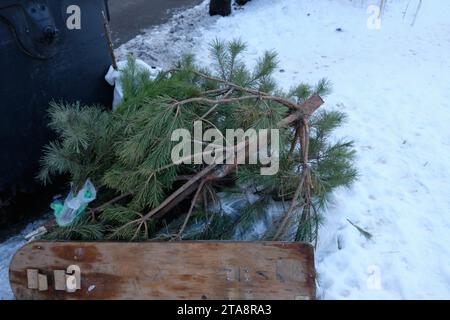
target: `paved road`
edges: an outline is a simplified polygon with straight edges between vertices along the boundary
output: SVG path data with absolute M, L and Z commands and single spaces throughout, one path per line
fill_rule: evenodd
M 181 9 L 195 6 L 204 0 L 109 0 L 111 19 L 111 27 L 115 44 L 118 46 L 130 40 L 140 33 L 141 30 L 146 28 L 166 22 L 171 16 L 170 12 L 175 9 Z

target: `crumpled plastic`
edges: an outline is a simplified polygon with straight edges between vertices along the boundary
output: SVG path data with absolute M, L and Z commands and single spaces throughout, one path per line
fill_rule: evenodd
M 122 71 L 127 67 L 128 61 L 118 61 L 117 64 L 118 70 L 116 70 L 111 66 L 108 72 L 105 77 L 105 79 L 110 85 L 115 87 L 114 91 L 113 106 L 113 111 L 117 106 L 123 99 L 123 90 L 122 85 L 120 80 Z M 140 59 L 136 59 L 136 65 L 138 69 L 149 72 L 150 79 L 155 79 L 158 74 L 163 70 L 157 67 L 152 67 Z
M 76 194 L 71 190 L 64 202 L 57 200 L 52 203 L 50 207 L 53 209 L 57 224 L 62 227 L 67 227 L 74 223 L 79 217 L 83 215 L 89 203 L 96 199 L 96 189 L 92 182 L 88 179 L 82 189 Z

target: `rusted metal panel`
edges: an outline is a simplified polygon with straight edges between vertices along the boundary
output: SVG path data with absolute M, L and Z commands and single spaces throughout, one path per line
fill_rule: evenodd
M 10 283 L 17 299 L 193 299 L 227 300 L 232 299 L 285 300 L 315 299 L 315 283 L 314 250 L 310 245 L 299 243 L 267 242 L 200 242 L 152 242 L 130 243 L 94 242 L 34 242 L 27 245 L 17 252 L 10 266 Z M 55 290 L 53 270 L 66 270 L 71 266 L 80 267 L 81 289 L 73 292 Z M 48 291 L 28 289 L 27 270 L 34 269 L 48 278 Z

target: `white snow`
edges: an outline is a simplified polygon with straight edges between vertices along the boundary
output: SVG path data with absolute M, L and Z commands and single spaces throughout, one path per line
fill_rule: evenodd
M 337 137 L 348 137 L 355 140 L 358 157 L 359 181 L 349 190 L 338 190 L 326 214 L 326 221 L 322 227 L 316 257 L 319 299 L 450 299 L 450 193 L 448 189 L 450 178 L 450 50 L 450 1 L 424 0 L 415 24 L 411 26 L 418 0 L 388 0 L 380 31 L 369 29 L 367 8 L 380 0 L 252 0 L 241 10 L 235 10 L 231 17 L 207 17 L 206 2 L 176 17 L 167 24 L 148 31 L 117 50 L 121 59 L 128 51 L 152 65 L 167 67 L 185 51 L 195 53 L 203 64 L 209 60 L 207 44 L 215 38 L 227 40 L 240 38 L 248 44 L 247 58 L 251 63 L 266 50 L 277 50 L 281 69 L 276 78 L 286 89 L 300 82 L 314 83 L 324 76 L 334 83 L 334 92 L 326 98 L 326 108 L 343 110 L 348 116 L 347 124 L 338 130 Z M 0 299 L 11 297 L 6 283 L 7 261 L 20 244 L 11 238 L 0 247 Z M 372 234 L 374 238 L 367 240 L 348 220 Z M 409 1 L 408 12 L 404 13 Z
M 169 68 L 181 57 L 183 53 L 192 51 L 197 42 L 193 39 L 200 39 L 203 31 L 198 26 L 209 25 L 215 22 L 217 18 L 208 16 L 208 5 L 209 1 L 205 0 L 204 2 L 192 8 L 176 14 L 172 18 L 168 23 L 154 27 L 143 34 L 138 36 L 120 47 L 116 50 L 116 54 L 119 59 L 126 60 L 127 54 L 133 54 L 135 57 L 143 60 L 150 65 L 164 68 L 165 69 Z
M 122 75 L 122 71 L 126 68 L 128 64 L 128 60 L 117 61 L 117 70 L 111 65 L 105 77 L 107 83 L 114 87 L 114 91 L 112 107 L 114 111 L 118 105 L 123 99 L 123 88 L 121 80 Z M 139 59 L 135 59 L 136 68 L 141 72 L 148 72 L 150 79 L 154 79 L 163 69 L 155 67 L 150 67 L 147 63 Z
M 169 56 L 176 58 L 185 50 L 194 52 L 202 63 L 209 61 L 208 44 L 215 38 L 227 40 L 239 38 L 248 43 L 247 62 L 252 62 L 266 50 L 277 50 L 282 71 L 276 77 L 286 89 L 300 82 L 314 83 L 322 77 L 328 77 L 334 84 L 334 93 L 326 99 L 326 108 L 344 110 L 348 115 L 348 123 L 336 133 L 355 140 L 358 153 L 357 164 L 361 177 L 351 190 L 340 190 L 335 193 L 333 204 L 328 208 L 327 219 L 321 230 L 316 260 L 319 297 L 325 299 L 450 299 L 450 196 L 447 187 L 450 176 L 449 164 L 450 148 L 450 24 L 450 1 L 424 0 L 415 24 L 412 26 L 418 0 L 388 0 L 380 30 L 369 29 L 367 21 L 372 16 L 366 9 L 380 1 L 320 0 L 253 0 L 241 10 L 234 11 L 232 17 L 208 18 L 203 6 L 188 12 L 185 16 L 195 17 L 195 27 L 189 26 L 189 20 L 177 19 L 129 43 L 126 49 L 141 57 L 147 52 L 156 52 L 161 38 L 167 39 L 163 50 L 171 52 Z M 347 219 L 374 235 L 368 241 Z M 178 37 L 174 43 L 174 50 L 170 51 L 172 36 Z
M 0 300 L 10 300 L 14 299 L 13 294 L 9 285 L 9 266 L 13 257 L 17 250 L 27 243 L 25 237 L 48 221 L 48 216 L 29 224 L 23 229 L 21 233 L 12 237 L 0 244 Z

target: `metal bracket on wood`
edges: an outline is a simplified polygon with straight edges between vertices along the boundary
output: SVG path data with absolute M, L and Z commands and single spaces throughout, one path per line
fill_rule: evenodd
M 81 289 L 81 271 L 79 267 L 75 265 L 71 265 L 65 270 L 54 270 L 55 290 L 58 291 L 65 291 L 71 293 L 75 292 Z
M 81 289 L 81 271 L 79 267 L 75 265 L 71 265 L 65 270 L 53 270 L 54 284 L 54 291 L 65 291 L 69 293 L 75 292 Z M 27 285 L 28 289 L 43 291 L 48 291 L 48 279 L 46 274 L 41 274 L 38 269 L 27 269 Z
M 48 289 L 48 284 L 47 275 L 41 274 L 40 275 L 39 270 L 35 269 L 27 269 L 27 273 L 28 287 L 30 289 L 36 289 L 40 291 L 47 291 Z

